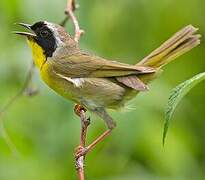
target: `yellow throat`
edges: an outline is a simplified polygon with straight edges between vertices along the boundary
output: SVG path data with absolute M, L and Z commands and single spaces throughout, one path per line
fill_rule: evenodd
M 44 51 L 41 46 L 38 45 L 34 40 L 30 39 L 27 40 L 27 41 L 29 45 L 32 50 L 32 54 L 34 61 L 35 65 L 41 70 L 42 67 L 46 61 L 46 57 L 44 53 Z

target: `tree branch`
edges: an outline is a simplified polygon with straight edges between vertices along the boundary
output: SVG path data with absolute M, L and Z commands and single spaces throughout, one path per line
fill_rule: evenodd
M 84 32 L 80 27 L 78 21 L 73 12 L 76 10 L 77 6 L 75 2 L 75 0 L 68 0 L 67 2 L 67 6 L 65 12 L 65 13 L 71 20 L 74 26 L 75 32 L 74 39 L 77 43 L 78 42 L 81 36 Z M 68 19 L 68 18 L 64 20 L 62 24 L 65 25 L 65 24 Z
M 84 180 L 84 160 L 85 156 L 78 156 L 78 152 L 85 148 L 86 137 L 87 133 L 88 126 L 90 125 L 90 119 L 86 117 L 86 113 L 85 115 L 86 109 L 79 105 L 76 105 L 74 109 L 75 113 L 80 117 L 81 123 L 80 141 L 80 144 L 76 150 L 75 154 L 75 158 L 76 162 L 75 164 L 77 172 L 79 179 L 80 180 Z

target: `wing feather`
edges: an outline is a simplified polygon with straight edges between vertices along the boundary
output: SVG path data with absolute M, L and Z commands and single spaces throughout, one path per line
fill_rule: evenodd
M 53 70 L 59 74 L 61 74 L 66 77 L 76 78 L 85 77 L 90 77 L 94 78 L 103 77 L 115 77 L 133 75 L 152 73 L 156 71 L 154 68 L 143 66 L 126 64 L 115 61 L 111 61 L 95 56 L 93 56 L 85 54 L 79 54 L 81 53 L 70 56 L 62 58 L 57 60 L 53 64 Z
M 149 90 L 148 86 L 141 81 L 137 76 L 127 76 L 125 77 L 118 77 L 116 78 L 118 81 L 131 88 L 139 91 L 145 91 Z

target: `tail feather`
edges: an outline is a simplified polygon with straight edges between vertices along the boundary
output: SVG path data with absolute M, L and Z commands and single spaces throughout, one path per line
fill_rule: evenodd
M 189 25 L 187 26 L 178 32 L 174 35 L 168 40 L 150 54 L 137 64 L 138 65 L 149 66 L 155 68 L 160 68 L 178 57 L 185 53 L 189 51 L 193 48 L 200 44 L 200 39 L 201 35 L 197 34 L 194 34 L 199 30 L 191 25 Z

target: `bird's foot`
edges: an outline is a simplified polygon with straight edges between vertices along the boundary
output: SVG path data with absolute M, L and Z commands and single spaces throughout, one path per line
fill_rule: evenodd
M 74 108 L 74 111 L 76 115 L 80 117 L 81 111 L 87 112 L 85 111 L 87 111 L 82 105 L 78 104 L 76 104 Z
M 76 160 L 80 158 L 81 157 L 85 157 L 85 156 L 88 152 L 90 150 L 86 147 L 78 146 L 75 150 L 75 158 Z

